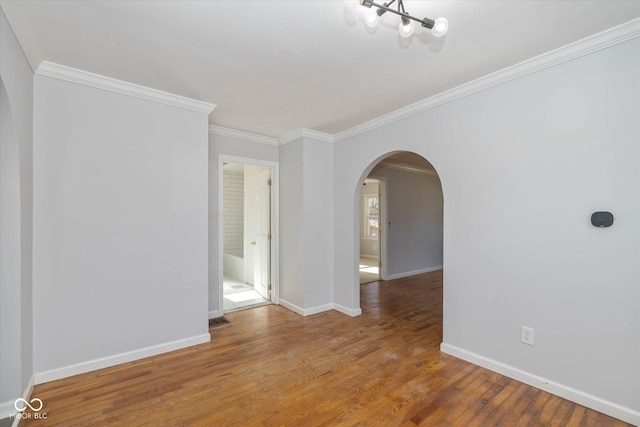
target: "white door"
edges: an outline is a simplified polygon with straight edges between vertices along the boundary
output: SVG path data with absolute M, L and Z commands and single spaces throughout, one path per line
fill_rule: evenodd
M 270 217 L 271 181 L 269 169 L 264 169 L 257 175 L 256 190 L 256 207 L 257 231 L 255 236 L 256 246 L 254 261 L 254 284 L 255 290 L 265 298 L 270 300 L 270 244 L 271 236 Z

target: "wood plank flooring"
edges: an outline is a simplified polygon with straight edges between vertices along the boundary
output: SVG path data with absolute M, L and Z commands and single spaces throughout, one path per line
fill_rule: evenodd
M 433 272 L 409 278 L 361 286 L 362 315 L 354 318 L 332 311 L 304 318 L 279 306 L 271 305 L 228 314 L 229 324 L 212 328 L 210 343 L 37 386 L 31 396 L 43 400 L 47 420 L 24 420 L 20 425 L 74 426 L 79 425 L 155 426 L 416 426 L 623 426 L 627 424 L 516 381 L 439 352 L 442 335 L 442 272 Z

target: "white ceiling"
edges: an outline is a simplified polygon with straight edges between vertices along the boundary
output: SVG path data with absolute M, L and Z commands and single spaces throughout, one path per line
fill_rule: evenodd
M 418 27 L 411 39 L 401 39 L 397 33 L 398 17 L 387 13 L 376 31 L 368 31 L 361 20 L 367 8 L 359 6 L 358 0 L 300 1 L 47 1 L 2 2 L 14 12 L 7 15 L 20 39 L 42 59 L 218 105 L 210 117 L 211 124 L 276 137 L 301 127 L 334 134 L 475 79 L 631 20 L 640 16 L 640 0 L 624 1 L 571 0 L 537 1 L 405 1 L 407 12 L 419 17 L 448 17 L 450 24 L 449 34 L 438 40 L 426 30 Z

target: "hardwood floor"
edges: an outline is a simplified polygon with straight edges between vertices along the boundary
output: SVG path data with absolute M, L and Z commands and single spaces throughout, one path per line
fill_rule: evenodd
M 24 420 L 20 425 L 217 426 L 250 425 L 279 426 L 401 426 L 623 426 L 627 424 L 440 352 L 438 348 L 442 338 L 442 272 L 435 272 L 389 282 L 372 283 L 361 287 L 363 315 L 354 318 L 332 311 L 304 318 L 279 306 L 271 305 L 228 314 L 229 324 L 211 328 L 212 342 L 134 362 L 37 386 L 31 396 L 43 400 L 47 420 Z

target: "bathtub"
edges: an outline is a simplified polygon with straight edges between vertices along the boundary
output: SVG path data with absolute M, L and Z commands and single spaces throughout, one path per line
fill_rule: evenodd
M 227 276 L 233 277 L 242 281 L 244 281 L 244 260 L 241 251 L 236 251 L 232 252 L 224 252 L 223 259 L 224 275 Z

